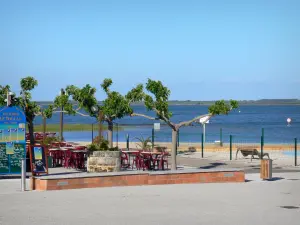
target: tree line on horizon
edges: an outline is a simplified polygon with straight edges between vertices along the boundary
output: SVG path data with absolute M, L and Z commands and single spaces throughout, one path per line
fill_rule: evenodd
M 79 114 L 83 116 L 88 116 L 95 117 L 99 123 L 106 122 L 108 126 L 108 137 L 109 147 L 113 147 L 113 132 L 114 120 L 123 118 L 125 116 L 137 116 L 146 118 L 150 120 L 160 120 L 167 124 L 172 129 L 172 169 L 176 169 L 176 160 L 177 138 L 179 129 L 184 126 L 188 126 L 195 122 L 197 122 L 201 119 L 205 122 L 215 115 L 227 114 L 232 110 L 238 107 L 238 102 L 234 100 L 227 101 L 221 100 L 216 101 L 208 107 L 208 113 L 204 115 L 199 115 L 187 121 L 183 121 L 177 124 L 172 121 L 172 113 L 169 109 L 169 98 L 171 91 L 160 81 L 149 79 L 145 85 L 139 84 L 127 92 L 124 96 L 118 92 L 111 89 L 113 83 L 112 79 L 106 78 L 100 85 L 106 95 L 105 99 L 100 100 L 95 98 L 96 88 L 88 84 L 82 87 L 78 87 L 74 85 L 69 85 L 61 90 L 60 94 L 56 96 L 52 103 L 46 107 L 42 107 L 38 102 L 32 100 L 31 91 L 38 86 L 38 81 L 33 77 L 29 76 L 21 79 L 20 83 L 21 91 L 20 95 L 13 93 L 10 106 L 20 106 L 25 112 L 31 144 L 34 144 L 34 125 L 33 121 L 36 116 L 42 116 L 45 120 L 52 117 L 53 113 L 65 113 L 69 115 Z M 157 115 L 153 117 L 147 115 L 134 112 L 132 105 L 137 102 L 141 102 L 149 111 L 154 111 Z M 6 94 L 12 90 L 8 84 L 4 86 L 0 85 L 0 106 L 6 106 Z M 101 133 L 101 127 L 99 124 L 99 137 L 102 138 Z M 82 109 L 87 113 L 85 115 L 80 111 Z M 62 127 L 61 129 L 61 139 L 63 139 Z

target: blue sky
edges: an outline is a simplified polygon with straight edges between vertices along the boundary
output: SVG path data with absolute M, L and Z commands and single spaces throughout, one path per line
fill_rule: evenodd
M 105 95 L 100 89 L 100 83 L 106 77 L 113 78 L 115 90 L 125 93 L 136 84 L 146 82 L 147 78 L 158 79 L 171 89 L 171 99 L 185 100 L 248 99 L 275 98 L 300 98 L 300 1 L 254 0 L 249 1 L 217 0 L 204 1 L 178 0 L 129 0 L 85 1 L 77 0 L 25 1 L 3 0 L 0 4 L 0 84 L 9 84 L 18 92 L 20 78 L 30 75 L 38 79 L 39 85 L 33 93 L 34 100 L 52 100 L 62 87 L 71 84 L 82 86 L 88 83 L 98 88 L 97 97 L 101 100 Z

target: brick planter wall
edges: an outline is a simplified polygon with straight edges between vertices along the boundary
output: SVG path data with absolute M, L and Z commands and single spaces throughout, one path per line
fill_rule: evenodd
M 189 171 L 178 171 L 156 172 L 132 172 L 104 173 L 96 175 L 94 174 L 89 174 L 73 176 L 55 176 L 35 177 L 31 178 L 32 190 L 38 190 L 42 191 L 49 190 L 59 190 L 68 189 L 89 188 L 104 187 L 123 186 L 155 185 L 171 184 L 212 183 L 242 182 L 245 182 L 245 176 L 244 171 L 237 170 L 229 171 L 209 171 L 191 170 Z

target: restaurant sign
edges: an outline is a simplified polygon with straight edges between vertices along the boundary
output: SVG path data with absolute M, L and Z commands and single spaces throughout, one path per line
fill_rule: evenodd
M 21 174 L 21 161 L 24 156 L 25 158 L 26 150 L 25 131 L 26 119 L 24 111 L 17 107 L 1 107 L 0 110 L 0 174 Z

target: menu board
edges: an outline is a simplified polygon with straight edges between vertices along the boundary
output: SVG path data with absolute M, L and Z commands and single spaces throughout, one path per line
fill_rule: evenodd
M 45 148 L 42 146 L 31 146 L 30 149 L 30 157 L 31 169 L 33 174 L 48 173 L 48 170 L 47 157 L 45 153 Z
M 21 165 L 22 159 L 25 155 L 26 144 L 25 137 L 25 132 L 26 118 L 23 110 L 17 107 L 1 107 L 0 110 L 0 174 L 21 174 Z
M 4 143 L 0 143 L 0 174 L 3 173 L 1 174 L 9 173 L 9 157 L 6 153 L 6 144 Z
M 21 160 L 24 156 L 25 158 L 25 145 L 23 144 L 15 144 L 14 147 L 14 154 L 10 155 L 10 172 L 13 173 L 21 173 Z

